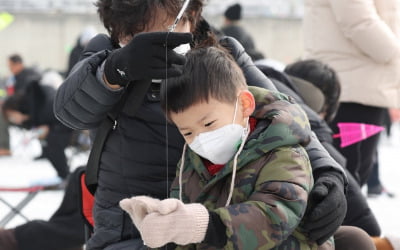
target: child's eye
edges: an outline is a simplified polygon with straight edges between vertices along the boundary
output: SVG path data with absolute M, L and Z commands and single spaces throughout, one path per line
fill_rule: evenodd
M 215 121 L 211 121 L 213 122 L 206 123 L 205 126 L 206 127 L 208 127 L 212 125 Z
M 192 135 L 192 132 L 186 132 L 188 133 L 184 133 L 183 136 L 186 137 Z

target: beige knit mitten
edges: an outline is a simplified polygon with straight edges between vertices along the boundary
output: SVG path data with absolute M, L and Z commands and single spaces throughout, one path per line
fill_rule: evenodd
M 151 213 L 144 217 L 139 228 L 144 243 L 151 248 L 155 248 L 163 246 L 168 243 L 173 242 L 179 245 L 186 245 L 192 243 L 199 243 L 203 241 L 208 227 L 209 219 L 209 212 L 204 206 L 198 203 L 185 204 L 176 199 L 167 199 L 162 201 L 161 206 L 158 212 Z
M 144 217 L 148 214 L 153 212 L 158 211 L 161 201 L 158 199 L 152 198 L 148 196 L 134 196 L 134 197 L 121 200 L 119 204 L 121 208 L 127 212 L 130 216 L 136 227 L 139 228 L 142 221 Z

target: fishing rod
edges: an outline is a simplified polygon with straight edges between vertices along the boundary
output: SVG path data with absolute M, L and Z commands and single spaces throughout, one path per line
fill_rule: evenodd
M 171 32 L 173 32 L 175 29 L 177 25 L 181 19 L 187 8 L 189 4 L 190 0 L 185 0 L 185 2 L 184 2 L 182 7 L 177 16 L 173 24 L 168 27 L 168 31 Z

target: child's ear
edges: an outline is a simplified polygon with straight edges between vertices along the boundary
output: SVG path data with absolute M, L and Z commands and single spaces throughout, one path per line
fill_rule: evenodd
M 243 90 L 240 94 L 239 98 L 242 106 L 242 113 L 243 117 L 248 117 L 254 112 L 255 108 L 255 100 L 253 95 L 250 91 L 246 90 Z

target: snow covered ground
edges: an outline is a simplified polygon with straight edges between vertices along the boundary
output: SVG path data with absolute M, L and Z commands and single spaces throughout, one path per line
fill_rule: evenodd
M 0 187 L 28 187 L 34 183 L 46 181 L 51 182 L 55 180 L 57 175 L 49 161 L 45 160 L 39 160 L 33 161 L 33 158 L 41 154 L 41 149 L 39 141 L 35 139 L 31 140 L 32 134 L 28 132 L 22 132 L 20 129 L 10 128 L 11 140 L 11 145 L 13 153 L 12 157 L 0 157 Z M 47 220 L 58 207 L 61 202 L 63 195 L 63 191 L 59 190 L 53 191 L 41 191 L 22 211 L 23 215 L 30 219 L 42 219 Z M 70 162 L 71 170 L 86 163 L 88 154 L 86 153 L 75 154 L 72 149 L 68 148 L 66 152 Z M 0 198 L 15 206 L 28 194 L 25 192 L 0 192 Z M 25 222 L 25 219 L 18 215 L 6 225 L 6 228 L 13 227 Z M 0 201 L 0 221 L 10 210 L 7 206 Z
M 383 233 L 393 234 L 400 237 L 400 215 L 399 211 L 400 207 L 400 124 L 395 124 L 392 128 L 392 133 L 391 137 L 382 136 L 382 138 L 379 148 L 380 176 L 381 181 L 387 189 L 396 194 L 395 198 L 390 198 L 386 196 L 375 198 L 367 198 L 371 208 L 374 212 L 381 226 Z
M 371 207 L 375 212 L 384 233 L 388 233 L 400 235 L 400 215 L 399 211 L 400 205 L 400 124 L 396 124 L 393 128 L 392 136 L 388 138 L 384 136 L 379 147 L 380 159 L 380 168 L 381 179 L 386 187 L 398 195 L 394 198 L 390 198 L 386 196 L 368 199 Z M 46 178 L 51 179 L 57 175 L 48 161 L 44 160 L 32 161 L 34 157 L 40 154 L 40 146 L 38 141 L 34 140 L 28 144 L 23 137 L 28 137 L 29 133 L 22 134 L 20 130 L 11 129 L 12 140 L 13 156 L 0 158 L 0 187 L 12 187 L 27 186 L 36 180 Z M 30 219 L 48 219 L 60 204 L 63 195 L 63 191 L 43 191 L 38 194 L 21 212 Z M 0 192 L 0 197 L 14 205 L 25 197 L 26 193 L 20 192 Z M 87 154 L 80 154 L 72 158 L 71 166 L 74 168 L 86 162 Z M 23 218 L 17 216 L 7 224 L 5 228 L 10 228 L 25 222 Z M 9 212 L 9 208 L 0 202 L 0 219 Z M 72 154 L 69 149 L 68 154 Z

